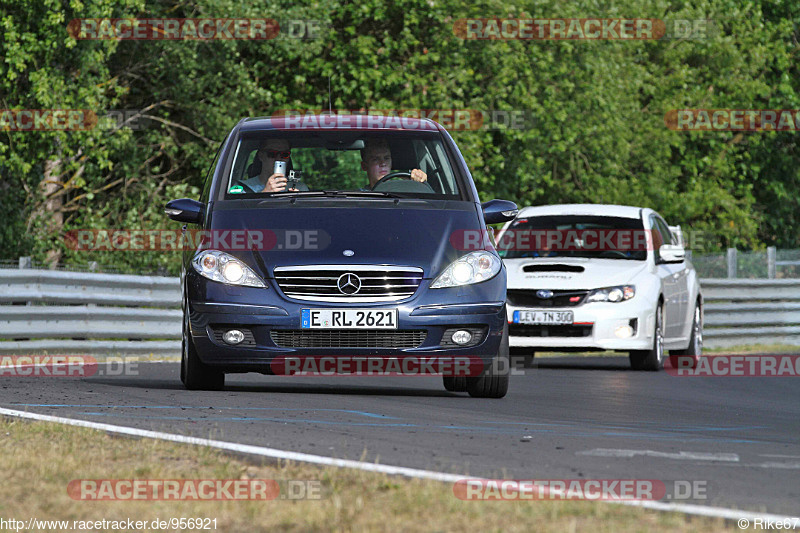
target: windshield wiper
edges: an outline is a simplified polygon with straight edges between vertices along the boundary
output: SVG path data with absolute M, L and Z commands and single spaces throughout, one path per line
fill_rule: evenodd
M 269 198 L 304 197 L 373 197 L 396 198 L 406 198 L 393 193 L 380 191 L 356 191 L 334 190 L 324 190 L 322 191 L 288 191 L 272 193 Z
M 345 191 L 338 190 L 334 191 L 324 191 L 330 193 L 337 196 L 352 197 L 377 197 L 400 198 L 404 198 L 404 197 L 390 192 L 380 191 Z

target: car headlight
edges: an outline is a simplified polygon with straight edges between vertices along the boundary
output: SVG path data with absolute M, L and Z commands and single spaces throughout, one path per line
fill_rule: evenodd
M 443 288 L 467 285 L 485 281 L 497 275 L 501 268 L 501 260 L 494 255 L 485 251 L 475 251 L 463 256 L 449 265 L 434 281 L 430 288 Z
M 624 285 L 597 289 L 590 291 L 586 299 L 586 303 L 593 302 L 611 302 L 615 303 L 629 300 L 635 296 L 635 286 L 629 285 Z
M 198 253 L 192 260 L 192 264 L 196 271 L 203 276 L 212 280 L 231 285 L 239 285 L 255 287 L 266 287 L 264 281 L 258 276 L 246 265 L 235 257 L 223 252 L 212 250 L 206 250 Z

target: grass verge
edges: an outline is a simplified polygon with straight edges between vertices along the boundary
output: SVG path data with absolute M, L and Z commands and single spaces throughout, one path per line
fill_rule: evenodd
M 357 470 L 319 467 L 300 463 L 271 463 L 234 457 L 214 449 L 155 440 L 122 438 L 86 428 L 0 418 L 0 460 L 5 482 L 0 485 L 0 518 L 26 520 L 32 517 L 44 520 L 167 520 L 180 517 L 216 519 L 216 531 L 530 531 L 567 531 L 632 532 L 636 531 L 705 532 L 736 529 L 720 519 L 703 518 L 602 503 L 571 501 L 495 502 L 458 500 L 453 494 L 452 484 L 371 473 Z M 74 501 L 67 493 L 68 482 L 78 479 L 248 479 L 262 479 L 319 481 L 321 499 L 254 501 Z

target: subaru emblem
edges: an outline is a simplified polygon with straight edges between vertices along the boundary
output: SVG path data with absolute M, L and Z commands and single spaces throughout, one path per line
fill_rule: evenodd
M 354 251 L 349 249 L 347 249 L 342 252 L 344 256 L 350 257 L 354 255 Z
M 537 297 L 541 299 L 548 299 L 552 297 L 553 295 L 553 291 L 549 290 L 538 290 L 536 293 Z

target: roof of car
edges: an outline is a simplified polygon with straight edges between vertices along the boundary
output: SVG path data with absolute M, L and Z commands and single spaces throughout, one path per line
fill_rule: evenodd
M 319 130 L 323 131 L 340 130 L 384 131 L 391 130 L 416 131 L 438 131 L 437 123 L 429 119 L 422 119 L 407 117 L 375 115 L 342 114 L 310 113 L 295 115 L 288 115 L 280 114 L 280 116 L 247 118 L 241 122 L 241 130 L 246 131 L 280 130 L 284 131 L 303 130 Z
M 531 206 L 520 209 L 517 218 L 532 216 L 575 215 L 591 215 L 610 216 L 626 218 L 641 218 L 643 208 L 639 207 L 607 204 L 561 204 L 559 205 Z

